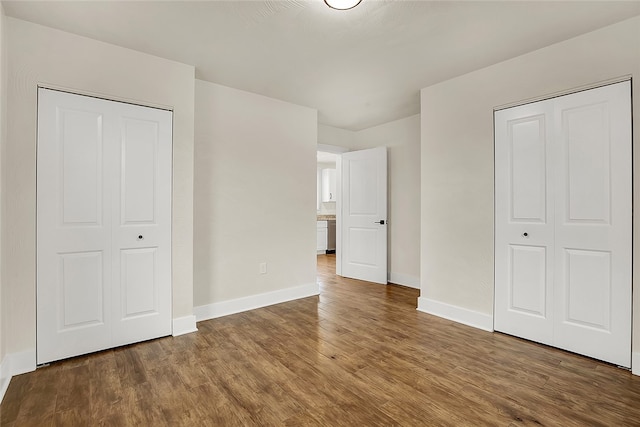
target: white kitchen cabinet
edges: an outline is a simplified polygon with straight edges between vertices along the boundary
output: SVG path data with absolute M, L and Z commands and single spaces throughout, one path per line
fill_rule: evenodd
M 331 169 L 327 168 L 322 170 L 322 202 L 335 202 L 336 198 L 336 169 Z
M 328 241 L 327 236 L 328 229 L 328 225 L 327 221 L 317 221 L 317 253 L 324 253 L 327 249 L 327 245 Z

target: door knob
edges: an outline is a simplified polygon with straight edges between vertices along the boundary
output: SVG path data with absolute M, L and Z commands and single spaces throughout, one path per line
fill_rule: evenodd
M 385 220 L 381 220 L 374 223 L 379 224 L 383 225 L 385 224 Z
M 523 237 L 528 237 L 528 233 L 526 232 L 524 232 L 523 235 Z

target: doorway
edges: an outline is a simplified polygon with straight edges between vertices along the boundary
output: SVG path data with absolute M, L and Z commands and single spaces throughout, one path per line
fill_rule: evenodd
M 387 202 L 388 195 L 387 168 L 387 148 L 383 147 L 353 151 L 325 145 L 325 151 L 318 150 L 317 191 L 317 225 L 318 241 L 317 254 L 336 253 L 336 275 L 384 284 L 388 283 L 387 245 L 388 239 Z M 328 235 L 335 223 L 335 250 L 327 245 L 334 239 Z

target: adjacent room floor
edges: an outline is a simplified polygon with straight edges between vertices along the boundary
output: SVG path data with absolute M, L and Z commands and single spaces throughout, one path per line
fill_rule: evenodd
M 299 425 L 350 426 L 399 425 L 413 426 L 424 425 L 637 425 L 640 421 L 640 379 L 627 371 L 594 360 L 497 333 L 485 332 L 416 311 L 417 290 L 394 285 L 385 286 L 334 276 L 335 256 L 318 256 L 318 276 L 322 295 L 198 323 L 199 332 L 183 336 L 164 338 L 63 361 L 13 378 L 0 409 L 2 426 L 96 425 L 193 426 Z

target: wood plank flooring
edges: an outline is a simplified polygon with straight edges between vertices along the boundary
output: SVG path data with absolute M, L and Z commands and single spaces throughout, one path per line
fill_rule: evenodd
M 415 311 L 419 291 L 394 285 L 383 286 L 334 276 L 335 257 L 318 256 L 318 269 L 322 295 L 199 323 L 197 333 L 176 337 L 169 337 L 63 361 L 13 378 L 0 409 L 1 426 L 309 426 L 504 426 L 527 425 L 566 426 L 640 426 L 640 379 L 627 371 L 594 360 L 497 333 L 485 332 Z

